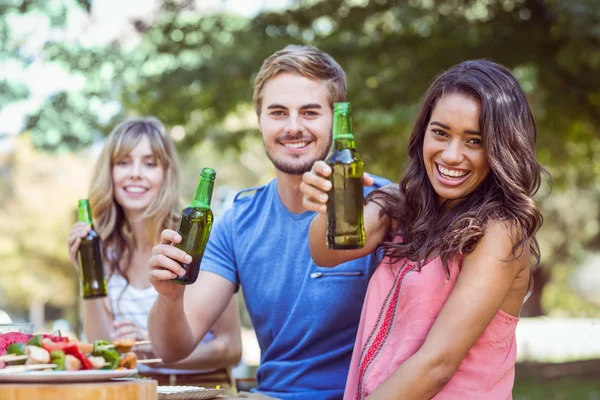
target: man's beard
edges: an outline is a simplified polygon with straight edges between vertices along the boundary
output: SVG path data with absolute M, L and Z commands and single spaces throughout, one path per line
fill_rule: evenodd
M 267 155 L 275 167 L 275 168 L 284 173 L 292 175 L 301 175 L 306 172 L 310 171 L 315 161 L 324 159 L 324 157 L 297 163 L 276 160 L 267 153 Z
M 323 151 L 314 158 L 310 159 L 306 161 L 302 161 L 298 160 L 297 162 L 282 160 L 275 159 L 273 155 L 269 151 L 265 143 L 265 151 L 267 156 L 275 167 L 275 168 L 284 173 L 292 175 L 301 175 L 311 170 L 313 164 L 317 161 L 325 159 L 329 151 L 331 145 L 331 141 L 327 146 L 324 147 Z

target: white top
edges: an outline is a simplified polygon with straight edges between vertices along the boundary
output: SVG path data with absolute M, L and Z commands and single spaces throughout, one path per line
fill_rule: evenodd
M 158 294 L 152 285 L 144 289 L 138 289 L 128 284 L 124 277 L 116 273 L 112 275 L 107 283 L 109 300 L 115 321 L 119 321 L 128 320 L 132 321 L 146 331 L 148 330 L 148 315 L 158 295 Z M 215 370 L 188 370 L 157 368 L 152 368 L 146 365 L 140 364 L 136 367 L 141 373 L 148 372 L 166 374 L 194 374 L 213 371 Z M 207 342 L 215 339 L 211 330 L 202 340 L 202 342 Z

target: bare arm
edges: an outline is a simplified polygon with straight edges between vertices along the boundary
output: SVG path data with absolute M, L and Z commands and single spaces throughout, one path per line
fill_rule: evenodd
M 490 323 L 507 298 L 512 285 L 520 271 L 529 266 L 529 252 L 527 248 L 518 259 L 514 260 L 510 250 L 515 242 L 508 227 L 498 222 L 491 222 L 475 250 L 464 258 L 461 271 L 452 292 L 430 331 L 421 349 L 395 370 L 367 399 L 374 400 L 387 399 L 402 399 L 413 400 L 430 399 L 440 391 L 452 377 L 459 365 Z M 452 339 L 447 335 L 452 331 Z
M 83 300 L 83 321 L 84 329 L 88 342 L 92 342 L 96 340 L 104 339 L 104 340 L 108 339 L 111 335 L 113 324 L 113 317 L 110 309 L 110 305 L 107 297 L 94 299 Z
M 235 285 L 221 276 L 205 271 L 200 271 L 197 281 L 188 288 L 170 280 L 186 273 L 179 263 L 192 261 L 186 253 L 171 244 L 181 241 L 181 236 L 173 230 L 164 230 L 161 235 L 161 243 L 153 248 L 153 255 L 149 263 L 149 280 L 159 294 L 150 312 L 148 322 L 149 334 L 155 354 L 166 362 L 170 363 L 181 360 L 189 356 L 195 349 L 201 340 L 225 310 L 235 290 Z
M 366 242 L 362 248 L 353 250 L 333 250 L 328 248 L 326 244 L 326 212 L 327 194 L 331 189 L 331 183 L 327 178 L 331 173 L 331 168 L 322 161 L 317 161 L 309 172 L 304 173 L 300 188 L 303 193 L 303 204 L 306 209 L 320 213 L 312 220 L 309 232 L 309 242 L 311 255 L 315 263 L 322 267 L 334 267 L 342 263 L 371 254 L 384 239 L 390 227 L 390 219 L 386 215 L 380 216 L 381 207 L 374 202 L 369 202 L 364 209 L 364 218 Z M 363 180 L 365 185 L 369 186 L 373 185 L 373 179 L 365 173 Z
M 208 342 L 200 343 L 190 356 L 179 362 L 163 365 L 167 368 L 184 369 L 199 369 L 222 368 L 235 365 L 240 361 L 242 352 L 241 333 L 237 297 L 233 296 L 222 315 L 212 327 L 212 331 L 214 335 L 214 339 Z

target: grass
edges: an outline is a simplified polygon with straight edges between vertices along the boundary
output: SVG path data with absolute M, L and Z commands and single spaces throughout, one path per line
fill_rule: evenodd
M 562 378 L 550 381 L 546 380 L 540 381 L 531 379 L 529 380 L 518 380 L 515 384 L 513 392 L 513 400 L 600 400 L 600 379 L 595 380 L 591 379 L 575 378 Z

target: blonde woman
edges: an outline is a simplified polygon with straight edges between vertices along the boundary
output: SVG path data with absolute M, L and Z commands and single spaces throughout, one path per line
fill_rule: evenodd
M 88 340 L 132 338 L 139 340 L 148 340 L 147 316 L 158 294 L 148 280 L 148 261 L 152 255 L 152 247 L 157 244 L 162 230 L 176 228 L 181 207 L 178 201 L 180 191 L 178 158 L 173 144 L 164 127 L 155 117 L 142 118 L 129 118 L 117 126 L 109 135 L 95 167 L 89 196 L 95 227 L 103 240 L 104 262 L 108 279 L 108 298 L 84 300 L 84 329 Z M 207 335 L 191 355 L 178 363 L 143 370 L 163 383 L 192 383 L 196 372 L 182 369 L 211 370 L 228 367 L 239 362 L 241 355 L 240 325 L 237 305 L 234 298 Z M 77 253 L 81 240 L 90 230 L 86 223 L 75 223 L 68 240 L 70 261 L 78 269 Z M 203 377 L 198 383 L 207 384 Z M 185 318 L 183 314 L 170 317 Z M 206 377 L 205 370 L 200 375 Z

